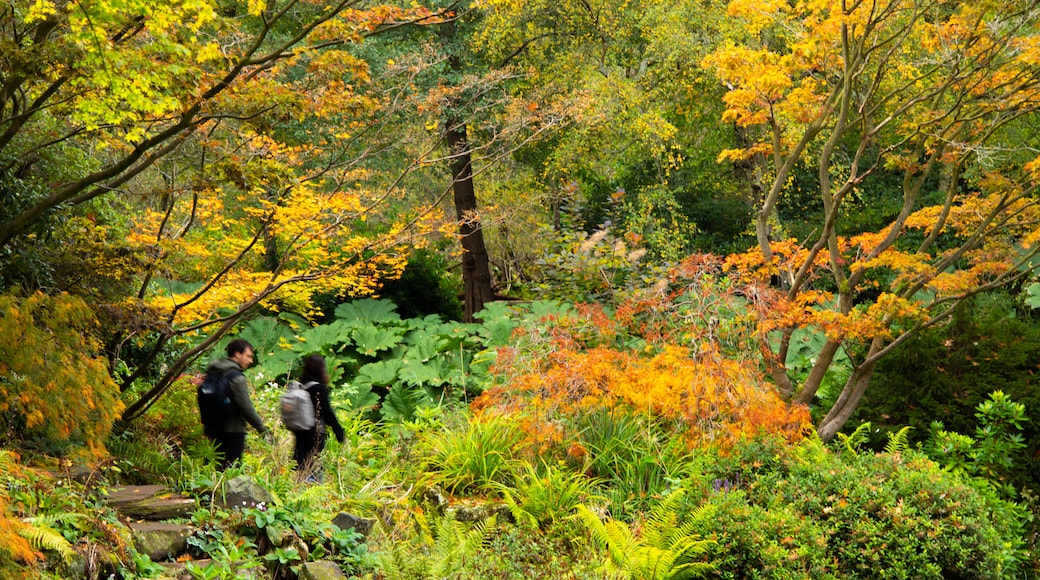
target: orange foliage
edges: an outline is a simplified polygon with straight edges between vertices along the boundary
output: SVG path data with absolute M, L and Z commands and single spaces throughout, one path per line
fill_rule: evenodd
M 6 356 L 0 362 L 0 426 L 10 438 L 42 438 L 52 444 L 83 445 L 96 457 L 104 454 L 104 443 L 115 419 L 123 408 L 118 387 L 110 376 L 107 359 L 99 354 L 101 346 L 94 334 L 97 322 L 88 306 L 82 299 L 66 295 L 50 296 L 39 293 L 23 299 L 0 295 L 0 351 Z
M 16 514 L 12 512 L 9 481 L 21 481 L 25 479 L 24 468 L 19 465 L 20 458 L 16 453 L 0 449 L 0 482 L 4 483 L 0 487 L 0 550 L 17 561 L 32 563 L 42 558 L 42 554 L 32 549 L 27 539 L 21 536 L 19 532 L 28 528 Z
M 564 349 L 554 351 L 528 372 L 509 376 L 508 384 L 488 390 L 473 403 L 474 410 L 506 412 L 522 416 L 532 441 L 540 442 L 547 437 L 554 441 L 566 440 L 566 434 L 560 433 L 561 419 L 576 416 L 602 407 L 621 407 L 648 414 L 676 425 L 691 446 L 706 442 L 725 443 L 740 435 L 762 431 L 780 434 L 792 440 L 803 436 L 812 428 L 807 408 L 788 406 L 763 379 L 759 373 L 748 365 L 713 353 L 708 356 L 693 357 L 688 349 L 672 345 L 649 357 L 600 347 L 583 351 Z M 507 349 L 500 353 L 498 366 L 507 376 L 515 367 L 513 362 L 526 355 L 517 349 Z M 581 451 L 568 449 L 573 454 Z

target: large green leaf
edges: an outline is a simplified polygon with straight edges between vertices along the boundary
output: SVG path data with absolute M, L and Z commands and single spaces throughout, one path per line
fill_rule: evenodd
M 299 374 L 299 353 L 288 349 L 278 349 L 258 360 L 258 364 L 253 371 L 253 376 L 257 384 L 274 382 L 280 384 L 284 383 L 289 376 Z
M 1036 309 L 1040 308 L 1040 283 L 1034 283 L 1025 287 L 1026 298 L 1024 303 L 1032 309 Z
M 317 326 L 307 330 L 300 335 L 301 342 L 295 345 L 293 349 L 299 352 L 318 352 L 329 353 L 338 351 L 343 344 L 350 342 L 350 333 L 347 325 L 339 321 L 335 321 L 329 324 Z
M 424 362 L 415 358 L 410 358 L 406 357 L 400 370 L 397 374 L 403 382 L 410 385 L 424 385 L 437 386 L 441 385 L 444 381 L 442 377 L 443 370 L 443 361 L 438 358 Z
M 387 300 L 364 299 L 346 303 L 340 304 L 336 309 L 334 314 L 336 318 L 346 322 L 357 321 L 368 321 L 374 324 L 381 324 L 401 321 L 400 315 L 396 311 L 396 306 L 391 302 Z
M 489 346 L 504 346 L 508 344 L 513 332 L 518 325 L 516 318 L 516 311 L 505 302 L 494 302 L 485 305 L 484 309 L 473 316 L 483 321 L 478 331 L 485 339 Z
M 249 321 L 236 337 L 245 339 L 253 345 L 258 360 L 262 362 L 266 358 L 270 356 L 277 350 L 281 349 L 280 345 L 282 340 L 291 341 L 292 337 L 292 331 L 288 326 L 281 324 L 276 317 L 261 317 Z
M 360 384 L 364 384 L 380 386 L 387 386 L 395 383 L 397 379 L 398 373 L 402 365 L 401 361 L 396 359 L 393 359 L 366 364 L 359 369 L 356 381 Z
M 407 359 L 412 359 L 424 362 L 429 360 L 437 355 L 440 351 L 441 342 L 437 336 L 428 334 L 421 334 L 414 332 L 408 336 L 406 341 L 407 345 L 403 355 Z
M 368 356 L 375 356 L 382 351 L 388 351 L 402 342 L 402 330 L 395 328 L 385 329 L 370 325 L 366 325 L 355 329 L 351 334 L 358 352 Z

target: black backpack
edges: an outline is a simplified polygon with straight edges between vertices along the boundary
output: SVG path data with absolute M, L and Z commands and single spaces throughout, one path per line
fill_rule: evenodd
M 216 370 L 208 372 L 206 376 L 197 388 L 197 398 L 201 423 L 207 431 L 214 430 L 218 431 L 226 425 L 233 403 L 229 387 L 231 381 L 242 373 L 233 369 L 226 372 Z

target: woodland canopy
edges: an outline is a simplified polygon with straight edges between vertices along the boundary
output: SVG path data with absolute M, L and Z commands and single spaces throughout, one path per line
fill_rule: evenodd
M 1035 0 L 705 1 L 486 0 L 385 4 L 353 0 L 10 1 L 0 9 L 0 410 L 5 448 L 103 458 L 115 436 L 151 422 L 230 336 L 254 336 L 277 383 L 306 342 L 330 358 L 357 349 L 336 371 L 401 416 L 415 419 L 401 386 L 446 389 L 475 416 L 487 409 L 524 417 L 523 426 L 553 446 L 568 440 L 563 419 L 609 404 L 651 411 L 687 445 L 728 445 L 760 431 L 788 440 L 846 441 L 864 420 L 945 421 L 966 428 L 994 385 L 1021 385 L 1028 394 L 1035 366 L 1026 352 L 1001 379 L 938 376 L 966 351 L 985 361 L 1011 355 L 971 350 L 1004 331 L 1030 344 L 1037 321 L 1040 221 L 1040 3 Z M 403 318 L 475 325 L 492 374 L 456 383 L 431 362 L 446 343 L 468 352 L 464 331 L 420 343 L 342 322 L 350 303 L 365 298 L 390 300 Z M 580 317 L 546 311 L 544 334 L 495 324 L 513 304 L 571 304 Z M 893 396 L 899 367 L 930 380 Z M 989 462 L 993 477 L 1007 484 L 1024 470 Z M 381 358 L 405 343 L 415 355 L 393 363 Z M 1039 439 L 1028 426 L 1020 445 L 1035 456 Z M 981 470 L 977 452 L 961 469 Z

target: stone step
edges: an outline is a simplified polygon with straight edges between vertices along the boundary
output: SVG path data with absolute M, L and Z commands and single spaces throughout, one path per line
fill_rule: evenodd
M 195 511 L 195 502 L 193 498 L 176 493 L 161 485 L 142 485 L 138 486 L 116 487 L 110 490 L 106 502 L 122 515 L 132 519 L 155 521 L 159 521 L 190 516 Z
M 154 522 L 129 523 L 138 552 L 148 555 L 152 561 L 157 562 L 175 559 L 185 553 L 187 549 L 187 539 L 194 533 L 194 529 L 191 525 Z

